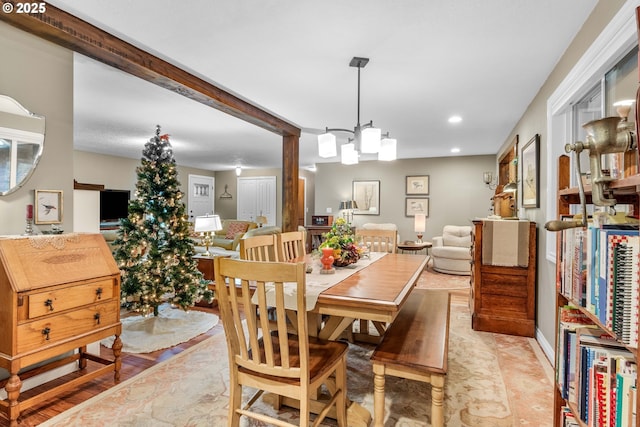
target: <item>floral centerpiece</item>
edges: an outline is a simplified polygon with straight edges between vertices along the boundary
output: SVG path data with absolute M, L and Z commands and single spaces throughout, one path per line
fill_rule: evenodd
M 343 218 L 338 218 L 333 224 L 331 230 L 323 234 L 324 240 L 320 246 L 320 249 L 328 247 L 333 248 L 334 265 L 339 267 L 355 263 L 359 260 L 361 254 L 359 249 L 355 242 L 355 236 L 349 223 Z

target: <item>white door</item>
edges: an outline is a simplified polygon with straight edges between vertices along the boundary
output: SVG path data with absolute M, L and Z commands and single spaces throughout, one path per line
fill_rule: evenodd
M 257 216 L 261 215 L 267 217 L 267 223 L 263 225 L 276 225 L 276 176 L 269 176 L 267 177 L 239 177 L 237 183 L 237 191 L 238 195 L 237 202 L 237 218 L 243 220 L 255 221 Z
M 195 217 L 214 213 L 214 198 L 213 194 L 214 184 L 214 178 L 212 177 L 189 174 L 188 199 L 188 211 L 189 221 L 194 222 Z

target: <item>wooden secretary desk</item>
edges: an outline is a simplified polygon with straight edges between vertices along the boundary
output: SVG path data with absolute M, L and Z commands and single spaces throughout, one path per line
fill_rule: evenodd
M 114 372 L 114 379 L 118 382 L 121 362 L 120 283 L 120 272 L 104 239 L 100 234 L 63 234 L 25 237 L 0 237 L 0 359 L 0 367 L 9 372 L 9 378 L 0 382 L 7 394 L 7 399 L 0 401 L 0 409 L 7 414 L 12 427 L 16 426 L 21 412 L 63 392 L 70 390 L 107 372 Z M 56 386 L 44 387 L 45 391 L 24 399 L 20 395 L 23 380 L 44 373 L 72 362 L 76 363 L 80 376 Z M 113 335 L 117 336 L 113 346 L 114 360 L 107 360 L 87 352 L 86 345 Z M 88 369 L 88 361 L 97 362 L 99 367 Z M 43 361 L 44 365 L 31 369 L 32 365 Z

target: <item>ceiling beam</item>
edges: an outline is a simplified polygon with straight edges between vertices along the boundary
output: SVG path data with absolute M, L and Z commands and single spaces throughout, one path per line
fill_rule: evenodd
M 212 83 L 194 75 L 95 26 L 45 2 L 46 12 L 30 14 L 22 13 L 0 13 L 0 20 L 44 39 L 82 54 L 155 84 L 265 129 L 283 136 L 300 136 L 301 131 L 298 127 L 267 111 Z M 10 0 L 0 0 L 2 4 L 12 4 L 15 10 L 17 2 Z

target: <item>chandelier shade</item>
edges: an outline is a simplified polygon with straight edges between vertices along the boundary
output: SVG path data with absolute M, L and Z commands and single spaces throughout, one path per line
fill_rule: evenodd
M 318 152 L 320 157 L 325 158 L 329 158 L 337 156 L 337 138 L 334 132 L 343 132 L 352 134 L 347 143 L 341 145 L 341 163 L 349 165 L 358 163 L 360 154 L 378 154 L 378 160 L 383 160 L 388 161 L 396 159 L 397 140 L 388 137 L 388 132 L 383 139 L 381 129 L 374 127 L 372 121 L 363 125 L 360 124 L 360 70 L 365 67 L 369 60 L 368 58 L 353 57 L 349 65 L 358 68 L 357 114 L 357 123 L 353 130 L 341 128 L 326 128 L 325 133 L 318 135 Z

